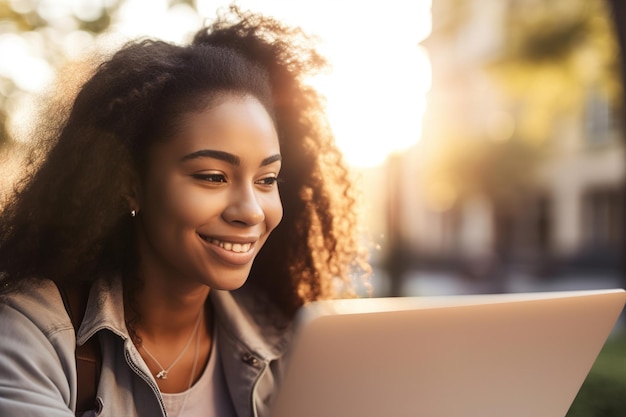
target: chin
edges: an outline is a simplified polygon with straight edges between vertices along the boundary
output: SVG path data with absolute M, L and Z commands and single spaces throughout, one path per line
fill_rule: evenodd
M 237 283 L 230 283 L 222 285 L 216 285 L 211 287 L 212 289 L 226 291 L 232 291 L 236 290 L 240 288 L 244 285 L 246 281 L 244 279 L 244 281 Z
M 210 278 L 205 281 L 210 288 L 217 290 L 229 291 L 233 291 L 238 289 L 242 287 L 247 281 L 249 272 L 245 273 L 247 274 L 242 275 L 238 274 L 235 276 L 227 274 L 222 274 L 216 279 Z

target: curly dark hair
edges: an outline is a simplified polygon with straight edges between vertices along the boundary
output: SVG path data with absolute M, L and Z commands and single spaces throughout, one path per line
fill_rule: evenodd
M 291 315 L 305 302 L 335 296 L 338 289 L 348 290 L 355 273 L 367 267 L 358 243 L 355 201 L 348 174 L 323 113 L 323 103 L 316 91 L 304 83 L 303 77 L 322 68 L 325 63 L 301 30 L 287 27 L 276 20 L 232 8 L 210 26 L 198 31 L 189 45 L 179 46 L 155 40 L 140 40 L 128 44 L 99 66 L 77 94 L 68 117 L 64 119 L 40 165 L 21 182 L 0 215 L 0 267 L 4 292 L 13 291 L 29 278 L 44 277 L 63 285 L 92 281 L 102 275 L 120 274 L 124 277 L 132 276 L 137 264 L 133 232 L 127 199 L 133 178 L 141 178 L 148 149 L 154 141 L 167 139 L 184 113 L 204 108 L 221 92 L 253 95 L 264 105 L 275 121 L 283 159 L 280 190 L 284 211 L 283 219 L 257 257 L 247 284 L 263 290 L 286 314 Z

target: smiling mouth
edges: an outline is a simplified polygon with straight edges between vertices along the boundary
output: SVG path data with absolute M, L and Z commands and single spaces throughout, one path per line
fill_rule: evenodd
M 221 241 L 216 239 L 210 238 L 202 235 L 198 235 L 207 242 L 217 246 L 225 250 L 230 251 L 237 253 L 244 253 L 249 252 L 252 246 L 252 243 L 237 243 Z

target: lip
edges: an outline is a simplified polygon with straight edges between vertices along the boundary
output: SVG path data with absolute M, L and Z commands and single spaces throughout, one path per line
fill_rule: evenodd
M 213 236 L 205 235 L 201 233 L 197 233 L 198 236 L 208 250 L 209 250 L 225 263 L 238 266 L 244 265 L 250 263 L 254 258 L 256 254 L 256 243 L 259 239 L 258 237 L 236 236 Z M 216 244 L 215 241 L 223 243 L 229 244 L 244 245 L 242 246 L 249 245 L 249 248 L 245 251 L 241 252 L 230 250 L 221 245 Z M 243 248 L 239 247 L 240 251 Z

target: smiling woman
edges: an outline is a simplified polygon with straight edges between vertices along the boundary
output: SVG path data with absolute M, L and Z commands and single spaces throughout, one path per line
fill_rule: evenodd
M 297 309 L 308 301 L 349 294 L 354 274 L 367 269 L 357 241 L 356 218 L 348 174 L 323 117 L 319 96 L 301 80 L 324 62 L 300 32 L 268 19 L 234 9 L 210 27 L 199 30 L 190 44 L 181 46 L 155 40 L 130 42 L 97 67 L 75 98 L 68 117 L 56 121 L 60 127 L 41 139 L 41 149 L 48 149 L 42 164 L 27 175 L 0 215 L 0 338 L 0 415 L 67 416 L 95 409 L 98 416 L 266 416 L 281 373 L 283 356 L 290 339 L 290 323 Z M 85 383 L 77 378 L 76 345 L 95 345 L 101 352 L 95 399 L 82 396 Z M 71 299 L 87 306 L 81 323 Z

